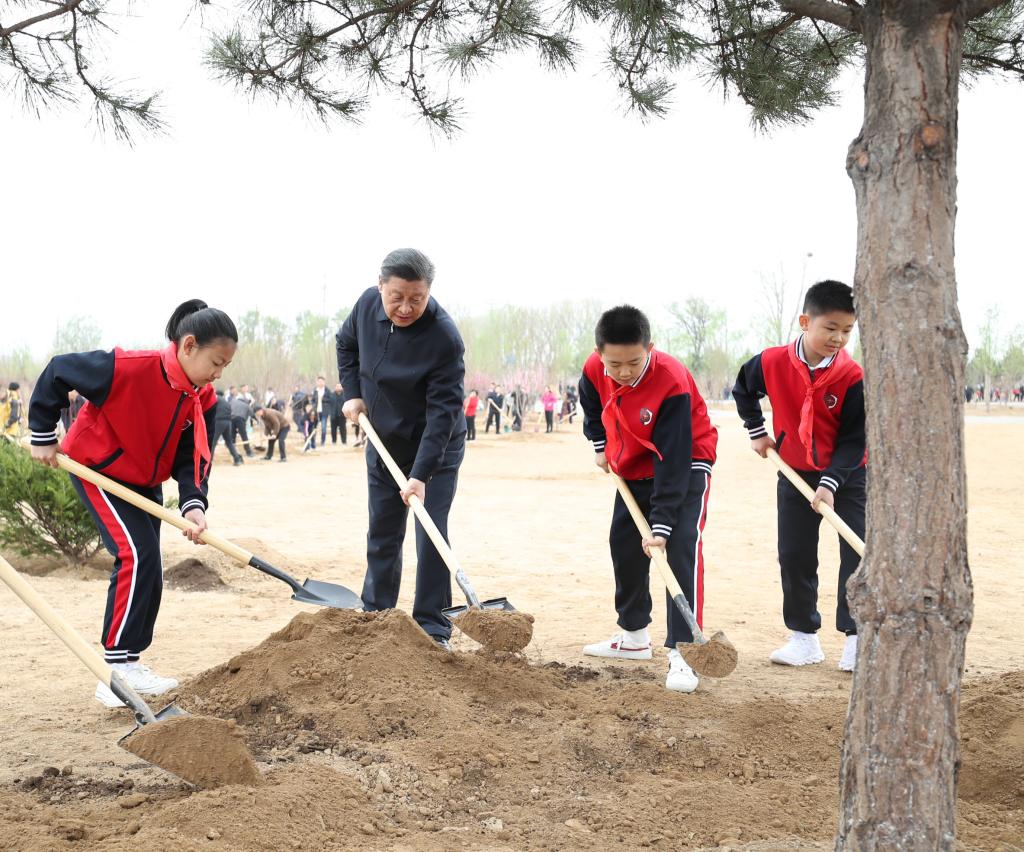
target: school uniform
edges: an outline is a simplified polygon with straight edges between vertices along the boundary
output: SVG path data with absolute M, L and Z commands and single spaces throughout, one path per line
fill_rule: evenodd
M 216 399 L 212 385 L 197 390 L 186 377 L 178 361 L 174 343 L 161 351 L 97 351 L 59 355 L 51 360 L 39 378 L 29 406 L 32 445 L 43 446 L 57 444 L 56 427 L 61 408 L 68 406 L 68 391 L 75 388 L 87 401 L 62 443 L 65 455 L 116 480 L 143 496 L 162 504 L 162 483 L 172 475 L 178 483 L 181 514 L 196 508 L 206 510 Z M 71 482 L 96 523 L 108 552 L 114 557 L 101 638 L 107 663 L 135 662 L 150 644 L 162 594 L 162 567 L 159 537 L 160 520 L 72 475 Z
M 779 455 L 814 489 L 822 486 L 833 492 L 835 512 L 863 539 L 865 531 L 866 495 L 866 447 L 863 370 L 844 349 L 812 368 L 807 364 L 802 337 L 784 346 L 769 348 L 741 366 L 732 393 L 751 440 L 768 435 L 759 400 L 766 396 L 771 400 L 774 437 Z M 777 488 L 779 561 L 782 581 L 784 622 L 790 630 L 814 634 L 822 625 L 817 607 L 819 515 L 785 477 L 779 475 Z M 845 584 L 859 565 L 860 557 L 840 536 L 840 562 L 836 628 L 849 636 L 857 633 L 849 609 Z
M 585 364 L 579 386 L 579 400 L 584 414 L 583 433 L 593 444 L 595 452 L 604 453 L 611 469 L 623 478 L 650 523 L 654 535 L 667 539 L 666 556 L 700 626 L 703 622 L 703 539 L 712 469 L 717 456 L 717 434 L 695 382 L 686 367 L 666 353 L 652 350 L 642 372 L 632 385 L 623 386 L 607 375 L 598 353 L 592 354 Z M 649 559 L 642 550 L 642 538 L 621 496 L 616 493 L 609 539 L 616 585 L 615 602 L 619 627 L 629 631 L 641 630 L 651 623 L 652 601 L 649 590 Z M 693 642 L 692 633 L 666 592 L 667 628 L 666 647 L 673 648 L 678 642 Z
M 369 420 L 406 476 L 426 482 L 425 509 L 447 539 L 447 520 L 465 450 L 466 425 L 463 413 L 464 345 L 454 322 L 432 296 L 423 315 L 409 327 L 395 326 L 387 317 L 376 287 L 365 290 L 337 334 L 338 367 L 346 401 L 360 397 L 367 407 Z M 402 548 L 408 512 L 395 481 L 371 443 L 365 453 L 368 474 L 369 526 L 367 541 L 367 571 L 361 596 L 369 612 L 396 607 L 402 571 Z M 451 605 L 450 572 L 420 526 L 416 524 L 417 570 L 413 617 L 432 637 L 448 639 L 452 626 L 441 610 Z

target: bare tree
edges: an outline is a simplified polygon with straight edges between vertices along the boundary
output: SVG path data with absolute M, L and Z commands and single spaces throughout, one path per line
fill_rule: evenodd
M 723 311 L 714 309 L 707 301 L 699 297 L 689 297 L 681 304 L 674 302 L 667 306 L 668 312 L 674 317 L 683 337 L 688 367 L 695 374 L 704 374 L 706 370 L 706 357 L 708 349 L 718 332 L 724 327 L 725 315 Z

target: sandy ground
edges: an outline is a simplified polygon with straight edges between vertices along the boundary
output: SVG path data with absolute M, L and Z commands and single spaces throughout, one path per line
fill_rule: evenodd
M 536 616 L 534 640 L 525 654 L 531 663 L 593 664 L 580 654 L 583 643 L 608 637 L 615 630 L 611 570 L 605 539 L 615 487 L 595 466 L 577 425 L 554 434 L 483 435 L 469 446 L 450 523 L 452 544 L 481 597 L 508 596 L 515 606 Z M 687 714 L 700 713 L 701 701 L 721 707 L 756 705 L 761 700 L 845 702 L 851 678 L 835 670 L 843 638 L 831 629 L 821 631 L 827 663 L 795 671 L 769 665 L 767 654 L 785 638 L 775 549 L 774 476 L 768 464 L 754 455 L 733 413 L 713 411 L 720 433 L 719 460 L 713 476 L 705 541 L 705 627 L 724 630 L 740 652 L 740 664 L 731 678 L 703 682 L 696 695 L 675 697 Z M 364 462 L 360 451 L 337 445 L 303 456 L 293 449 L 287 464 L 251 460 L 241 468 L 218 463 L 211 484 L 211 527 L 293 574 L 343 584 L 359 592 L 363 575 L 366 519 Z M 0 663 L 0 790 L 48 766 L 73 767 L 74 777 L 113 783 L 130 776 L 136 784 L 166 785 L 166 777 L 117 747 L 116 741 L 128 728 L 125 717 L 105 710 L 91 698 L 95 680 L 6 588 L 0 588 L 0 640 L 6 652 Z M 976 591 L 974 624 L 967 648 L 967 681 L 1024 669 L 1024 655 L 1014 625 L 1024 607 L 1024 557 L 1021 553 L 1022 502 L 1015 472 L 1024 469 L 1024 423 L 972 416 L 966 425 L 969 484 L 969 550 Z M 186 680 L 256 645 L 307 608 L 290 601 L 286 585 L 230 562 L 207 548 L 195 548 L 164 527 L 165 567 L 193 555 L 216 567 L 229 589 L 205 592 L 166 590 L 155 642 L 145 661 L 159 671 Z M 106 586 L 102 571 L 72 573 L 65 568 L 30 578 L 35 588 L 91 640 L 98 632 Z M 837 538 L 823 526 L 821 610 L 826 627 L 834 620 Z M 663 648 L 651 663 L 617 664 L 646 674 L 656 687 L 666 668 Z M 406 547 L 407 576 L 399 606 L 409 609 L 415 560 L 410 533 Z M 653 633 L 658 644 L 664 639 L 663 609 L 657 596 Z M 456 650 L 471 651 L 476 643 L 458 636 Z

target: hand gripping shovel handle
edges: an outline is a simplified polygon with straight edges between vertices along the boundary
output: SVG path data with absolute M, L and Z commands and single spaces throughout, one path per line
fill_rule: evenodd
M 414 495 L 409 498 L 409 505 L 445 563 L 454 576 L 471 607 L 481 609 L 480 601 L 458 561 L 455 555 L 418 497 Z M 386 448 L 382 440 L 364 413 L 360 413 L 357 420 L 395 480 L 400 489 L 404 490 L 408 484 L 408 480 Z
M 75 461 L 62 453 L 58 453 L 56 459 L 59 466 L 68 472 L 125 501 L 171 525 L 182 530 L 195 529 L 195 525 L 176 512 L 172 511 L 113 480 Z M 265 562 L 239 546 L 207 530 L 201 533 L 200 538 L 203 542 L 214 547 L 244 565 L 253 567 L 288 584 L 296 593 L 303 594 L 303 587 L 293 577 Z
M 700 645 L 707 641 L 699 626 L 680 586 L 668 562 L 666 554 L 662 548 L 651 548 L 652 559 L 677 607 L 693 634 L 694 643 Z M 627 484 L 618 474 L 612 473 L 617 489 L 643 538 L 652 538 L 653 534 L 649 524 Z
M 864 556 L 865 546 L 863 541 L 838 515 L 828 504 L 821 503 L 818 508 L 820 513 L 837 531 L 848 543 L 860 557 Z M 802 494 L 810 501 L 814 501 L 815 491 L 782 459 L 774 448 L 767 448 L 767 457 L 792 484 Z
M 4 558 L 0 556 L 0 579 L 31 609 L 98 679 L 110 688 L 114 694 L 128 705 L 140 725 L 152 723 L 157 720 L 152 711 L 142 699 L 124 680 L 119 673 L 112 670 L 99 655 L 35 590 Z

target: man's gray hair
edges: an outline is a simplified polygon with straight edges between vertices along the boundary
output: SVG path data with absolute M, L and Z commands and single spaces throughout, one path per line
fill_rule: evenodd
M 411 248 L 400 248 L 389 253 L 382 262 L 380 274 L 381 281 L 386 281 L 393 276 L 410 281 L 422 280 L 430 287 L 436 274 L 434 265 L 427 256 L 418 250 Z

